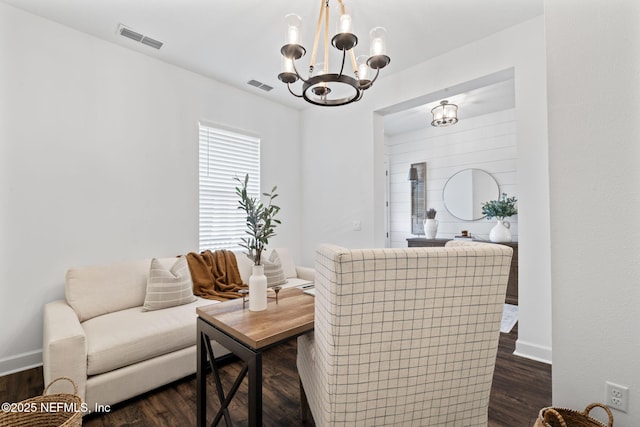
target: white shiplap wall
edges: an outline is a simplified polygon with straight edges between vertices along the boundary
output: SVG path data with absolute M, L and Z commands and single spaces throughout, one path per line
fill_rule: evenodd
M 489 172 L 497 181 L 501 192 L 505 192 L 510 196 L 517 196 L 517 143 L 515 109 L 511 109 L 466 119 L 461 118 L 456 125 L 443 128 L 428 127 L 420 130 L 386 137 L 385 141 L 389 165 L 390 236 L 392 247 L 407 247 L 406 238 L 417 236 L 411 234 L 411 220 L 410 183 L 408 179 L 409 164 L 423 161 L 427 163 L 427 208 L 436 208 L 439 224 L 437 238 L 452 238 L 464 229 L 480 239 L 487 239 L 495 220 L 460 221 L 448 213 L 443 203 L 442 196 L 443 187 L 450 176 L 463 169 L 476 168 Z M 518 239 L 517 215 L 509 219 L 514 242 Z

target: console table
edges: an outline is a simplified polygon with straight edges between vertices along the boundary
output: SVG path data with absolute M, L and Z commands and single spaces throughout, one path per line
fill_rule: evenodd
M 513 248 L 513 253 L 507 287 L 505 302 L 509 304 L 518 305 L 518 242 L 504 242 L 499 244 L 505 245 Z M 452 239 L 437 239 L 415 238 L 407 238 L 408 247 L 440 247 L 445 246 L 446 242 Z M 494 243 L 487 241 L 481 241 L 484 243 Z
M 303 293 L 302 289 L 294 288 L 280 290 L 278 301 L 270 300 L 265 311 L 250 311 L 241 298 L 195 309 L 198 315 L 197 324 L 197 426 L 202 427 L 206 426 L 206 368 L 208 359 L 214 378 L 217 391 L 221 406 L 211 425 L 217 425 L 224 415 L 226 427 L 232 425 L 227 407 L 235 394 L 244 377 L 248 375 L 248 420 L 250 426 L 262 426 L 262 354 L 265 350 L 313 330 L 314 324 L 314 297 Z M 210 340 L 214 340 L 225 347 L 244 362 L 241 372 L 226 397 L 222 387 Z

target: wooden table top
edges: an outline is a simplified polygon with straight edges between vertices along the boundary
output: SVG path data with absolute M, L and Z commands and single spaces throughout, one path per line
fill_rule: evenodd
M 260 349 L 283 340 L 312 330 L 314 323 L 314 297 L 303 293 L 302 289 L 294 288 L 280 290 L 277 305 L 275 299 L 269 298 L 266 311 L 250 311 L 248 299 L 244 308 L 242 298 L 227 301 L 220 303 L 197 308 L 196 311 L 199 317 L 254 349 Z M 270 297 L 274 294 L 269 292 Z

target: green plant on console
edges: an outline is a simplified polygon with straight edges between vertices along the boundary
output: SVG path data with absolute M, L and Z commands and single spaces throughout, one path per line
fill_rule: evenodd
M 435 218 L 437 212 L 435 209 L 431 208 L 427 210 L 426 215 L 427 219 L 435 219 Z
M 499 220 L 503 220 L 504 218 L 512 216 L 518 213 L 516 204 L 518 200 L 514 197 L 507 198 L 507 193 L 502 193 L 501 198 L 498 200 L 489 201 L 482 204 L 482 213 L 487 216 L 487 219 L 491 219 L 494 217 L 498 218 Z
M 240 197 L 238 209 L 244 210 L 246 214 L 246 223 L 248 230 L 245 232 L 250 236 L 242 239 L 240 246 L 247 250 L 246 255 L 253 261 L 255 265 L 260 265 L 262 253 L 271 237 L 275 236 L 275 228 L 277 224 L 281 224 L 281 220 L 275 219 L 275 215 L 280 211 L 280 207 L 273 204 L 273 200 L 279 195 L 276 194 L 277 186 L 274 186 L 270 193 L 261 193 L 268 198 L 268 202 L 265 206 L 259 199 L 248 195 L 247 188 L 249 180 L 249 175 L 247 174 L 243 181 L 238 178 L 233 178 L 241 185 L 235 188 L 236 194 Z

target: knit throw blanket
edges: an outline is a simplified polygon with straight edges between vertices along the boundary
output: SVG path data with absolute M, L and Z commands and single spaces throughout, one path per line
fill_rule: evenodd
M 193 293 L 198 296 L 208 299 L 223 301 L 230 299 L 238 298 L 242 295 L 236 291 L 243 289 L 247 289 L 247 285 L 243 284 L 238 268 L 234 252 L 223 250 L 217 250 L 213 252 L 207 250 L 198 254 L 191 252 L 186 255 L 187 260 L 193 283 Z

